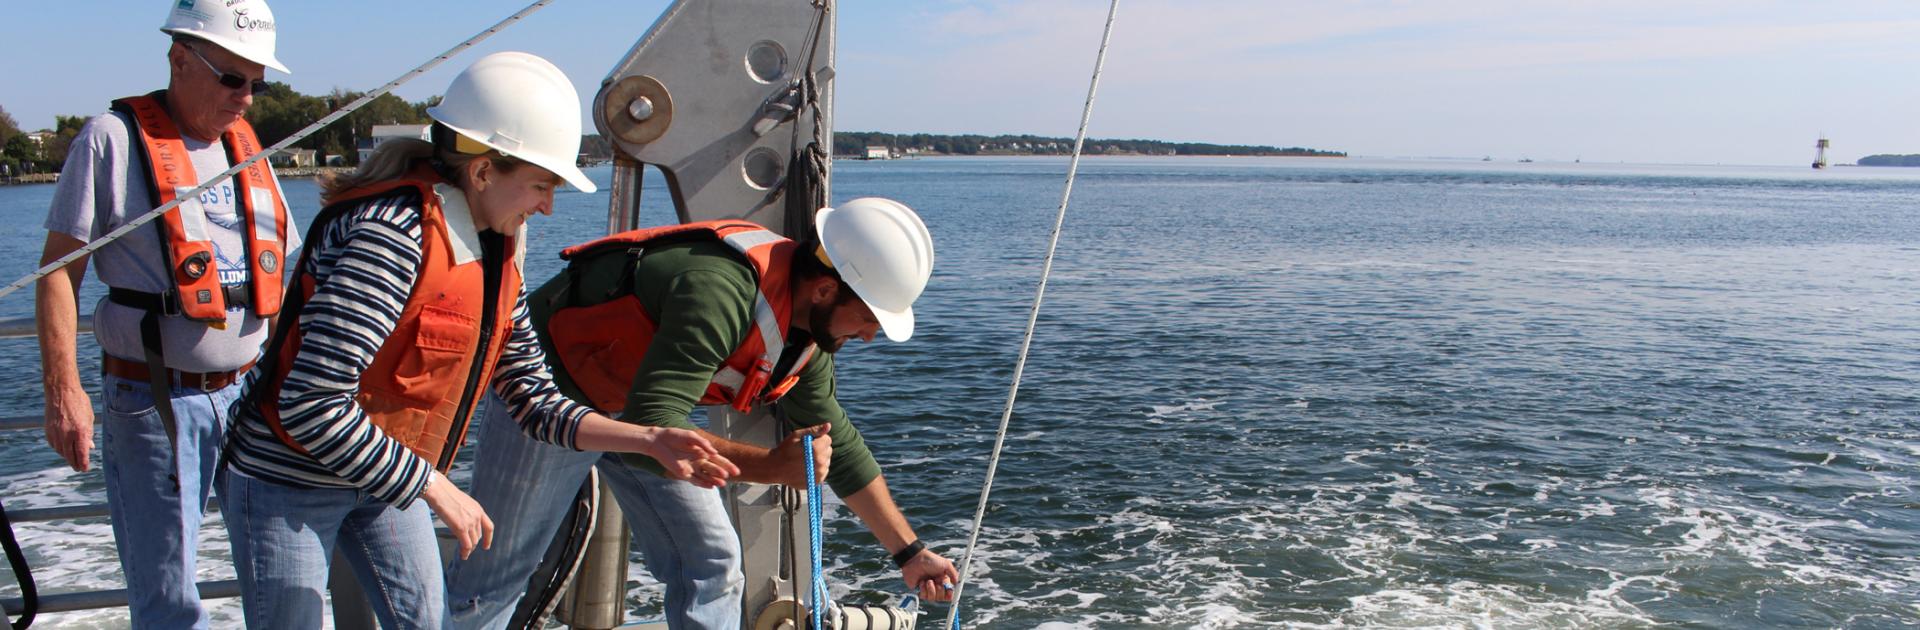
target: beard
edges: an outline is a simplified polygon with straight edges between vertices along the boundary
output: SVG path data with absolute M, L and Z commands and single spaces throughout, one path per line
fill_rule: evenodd
M 821 351 L 831 354 L 836 353 L 844 344 L 847 339 L 831 336 L 830 328 L 834 312 L 838 308 L 838 303 L 830 305 L 815 305 L 810 308 L 808 319 L 810 330 L 815 344 Z

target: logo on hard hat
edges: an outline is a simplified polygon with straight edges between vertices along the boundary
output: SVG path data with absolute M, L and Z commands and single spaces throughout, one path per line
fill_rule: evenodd
M 255 30 L 271 32 L 275 31 L 275 23 L 268 19 L 256 19 L 248 17 L 248 9 L 234 9 L 235 17 L 235 28 L 241 30 Z
M 185 16 L 192 19 L 204 21 L 210 20 L 213 17 L 203 11 L 197 9 L 197 0 L 180 0 L 174 12 L 176 21 L 181 16 Z

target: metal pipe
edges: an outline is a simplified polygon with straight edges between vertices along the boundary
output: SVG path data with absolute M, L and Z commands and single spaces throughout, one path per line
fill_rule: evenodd
M 109 516 L 108 504 L 98 503 L 96 504 L 87 504 L 13 510 L 8 511 L 9 518 L 16 523 L 93 518 Z
M 43 592 L 38 598 L 38 613 L 54 613 L 107 608 L 126 607 L 129 601 L 127 588 L 118 589 L 48 594 Z M 222 580 L 211 582 L 202 582 L 197 584 L 201 599 L 205 600 L 237 597 L 241 594 L 238 580 Z M 20 597 L 0 599 L 0 607 L 8 615 L 18 615 L 23 611 L 24 603 Z
M 9 510 L 7 514 L 10 520 L 15 523 L 53 521 L 105 517 L 109 515 L 108 504 L 96 503 L 38 508 Z M 205 511 L 209 513 L 218 512 L 218 502 L 210 501 Z
M 590 537 L 583 563 L 566 593 L 555 610 L 555 617 L 572 627 L 591 630 L 604 630 L 621 626 L 625 616 L 626 580 L 630 534 L 617 500 L 602 500 L 598 504 L 595 529 Z M 614 492 L 605 480 L 601 480 L 601 497 L 611 498 Z
M 608 221 L 608 234 L 614 234 L 635 229 L 639 226 L 639 220 L 643 174 L 643 164 L 622 153 L 617 153 L 614 161 L 613 178 L 610 187 L 610 197 Z
M 35 317 L 0 318 L 0 338 L 12 338 L 33 337 L 37 336 L 37 322 Z M 77 333 L 91 333 L 93 329 L 92 315 L 81 315 L 77 322 Z
M 336 630 L 377 630 L 378 626 L 376 618 L 363 588 L 342 553 L 337 548 L 330 563 L 327 587 L 330 595 L 333 626 Z

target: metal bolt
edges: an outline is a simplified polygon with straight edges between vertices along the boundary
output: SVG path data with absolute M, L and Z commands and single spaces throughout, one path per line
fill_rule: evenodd
M 644 122 L 653 116 L 654 112 L 654 106 L 650 99 L 644 96 L 642 97 L 637 97 L 627 105 L 627 112 L 634 120 Z

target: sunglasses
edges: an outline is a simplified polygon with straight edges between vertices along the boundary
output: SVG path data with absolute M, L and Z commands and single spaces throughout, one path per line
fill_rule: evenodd
M 265 94 L 270 88 L 265 80 L 249 80 L 243 76 L 220 70 L 212 64 L 192 46 L 186 46 L 187 49 L 217 76 L 217 81 L 220 85 L 229 89 L 237 90 L 245 87 L 249 87 L 251 94 L 257 96 Z

